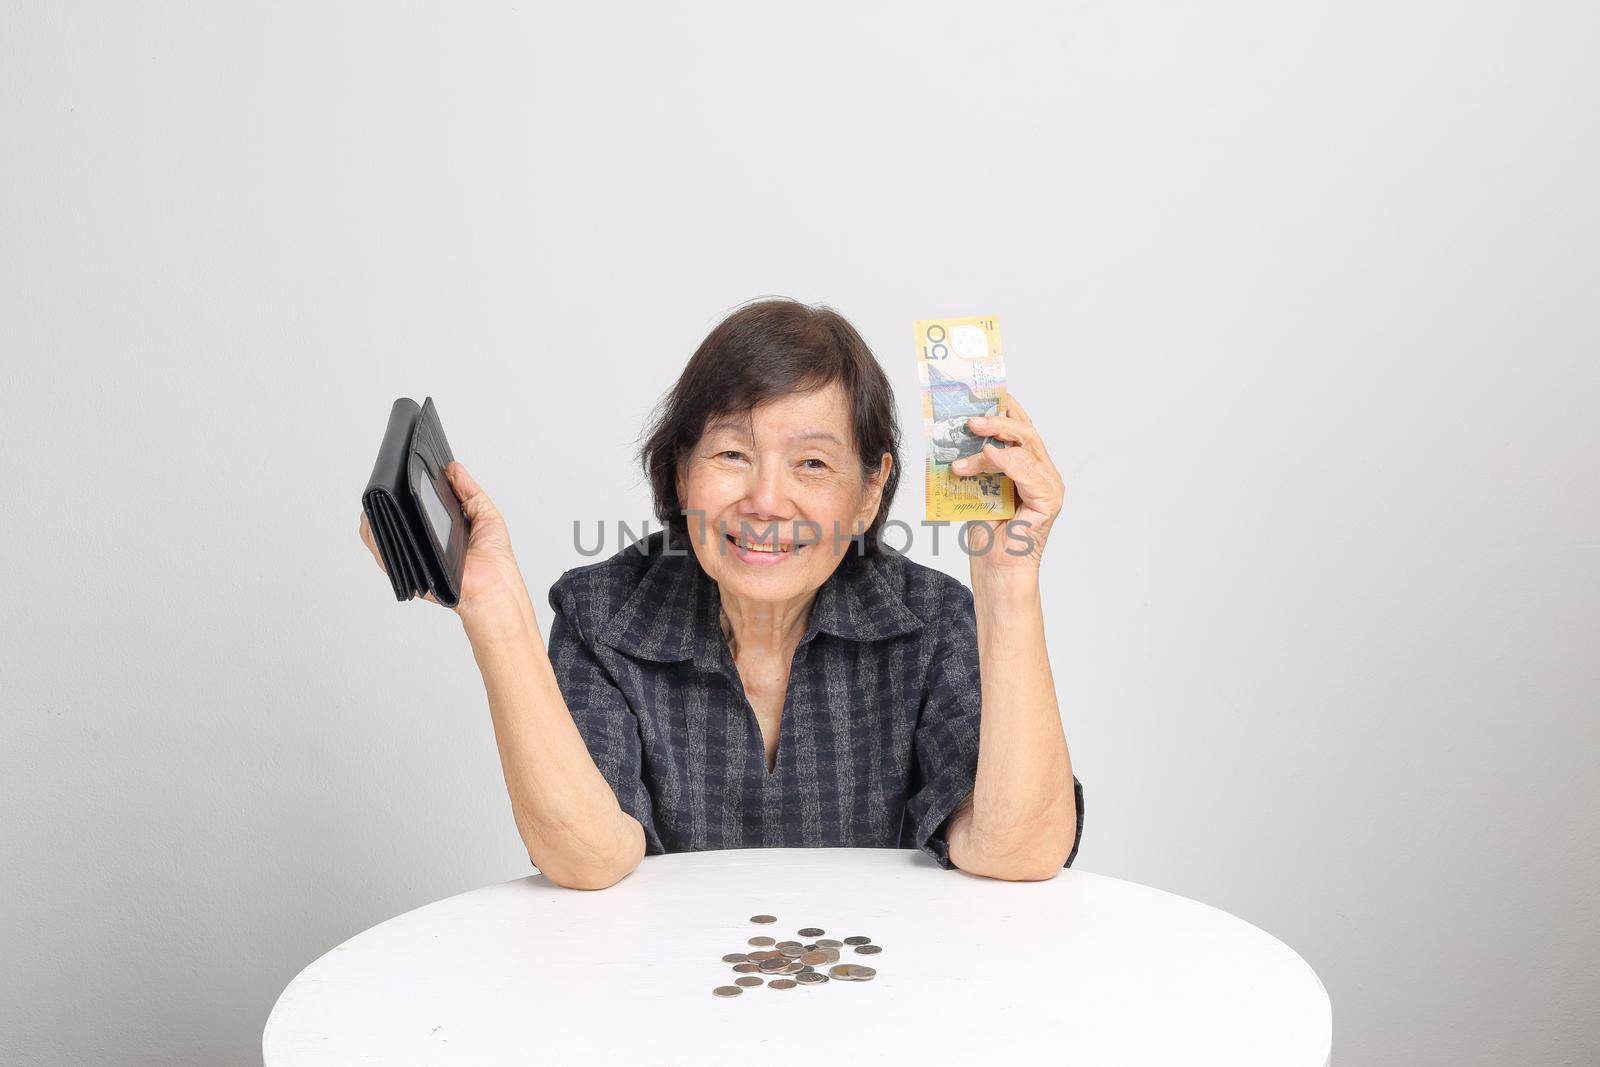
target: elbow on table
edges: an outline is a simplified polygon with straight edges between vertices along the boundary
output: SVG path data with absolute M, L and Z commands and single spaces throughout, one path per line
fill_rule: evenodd
M 973 829 L 970 812 L 963 812 L 953 821 L 948 836 L 951 862 L 957 867 L 971 874 L 1008 881 L 1038 881 L 1053 879 L 1063 870 L 1076 840 L 1076 827 L 1067 829 L 1064 842 L 1060 834 L 1025 832 L 999 837 L 979 834 Z
M 616 884 L 639 866 L 645 853 L 645 836 L 641 824 L 629 814 L 620 813 L 623 821 L 620 832 L 602 845 L 594 841 L 589 834 L 576 832 L 570 828 L 541 835 L 535 840 L 525 840 L 531 862 L 552 883 L 565 888 L 589 890 L 604 889 Z
M 1007 875 L 1001 876 L 1013 881 L 1040 881 L 1052 879 L 1059 875 L 1064 868 L 1065 858 L 1052 856 L 1038 862 L 1016 867 Z
M 612 868 L 577 868 L 553 872 L 547 867 L 541 867 L 540 871 L 554 884 L 564 888 L 582 890 L 602 890 L 615 885 L 636 868 L 619 866 Z
M 1003 859 L 973 858 L 970 866 L 955 864 L 970 873 L 999 880 L 1016 881 L 1042 881 L 1054 878 L 1064 869 L 1065 855 L 1058 857 L 1008 857 Z

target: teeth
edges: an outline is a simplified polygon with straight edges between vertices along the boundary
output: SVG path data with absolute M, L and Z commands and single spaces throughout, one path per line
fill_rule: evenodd
M 775 552 L 787 552 L 791 550 L 793 546 L 776 546 L 765 543 L 759 543 L 743 540 L 735 539 L 738 545 L 748 550 L 766 552 L 770 553 Z

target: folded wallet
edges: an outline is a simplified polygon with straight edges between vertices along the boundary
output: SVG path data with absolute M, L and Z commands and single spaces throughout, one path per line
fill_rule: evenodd
M 361 501 L 398 600 L 403 601 L 432 592 L 438 601 L 452 608 L 459 602 L 469 523 L 443 470 L 454 459 L 431 396 L 420 407 L 408 397 L 395 400 L 377 459 Z

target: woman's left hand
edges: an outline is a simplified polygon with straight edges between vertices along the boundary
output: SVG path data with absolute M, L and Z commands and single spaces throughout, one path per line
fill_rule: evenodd
M 973 434 L 1011 442 L 1009 447 L 1000 448 L 987 441 L 979 454 L 958 459 L 949 466 L 953 473 L 964 477 L 997 471 L 1012 479 L 1018 500 L 1013 519 L 969 522 L 967 542 L 974 577 L 1037 573 L 1045 543 L 1064 502 L 1064 483 L 1030 417 L 1008 391 L 1004 415 L 970 418 L 967 425 Z M 973 536 L 972 526 L 988 527 L 988 537 Z

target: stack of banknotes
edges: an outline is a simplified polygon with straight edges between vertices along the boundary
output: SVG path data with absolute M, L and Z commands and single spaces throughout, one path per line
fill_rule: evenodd
M 915 324 L 926 458 L 925 479 L 926 519 L 932 521 L 1002 520 L 1014 517 L 1015 493 L 1011 479 L 998 472 L 965 477 L 951 473 L 950 462 L 980 452 L 986 438 L 972 433 L 965 422 L 973 416 L 1001 414 L 1006 402 L 1006 377 L 998 320 L 993 316 L 917 320 Z

